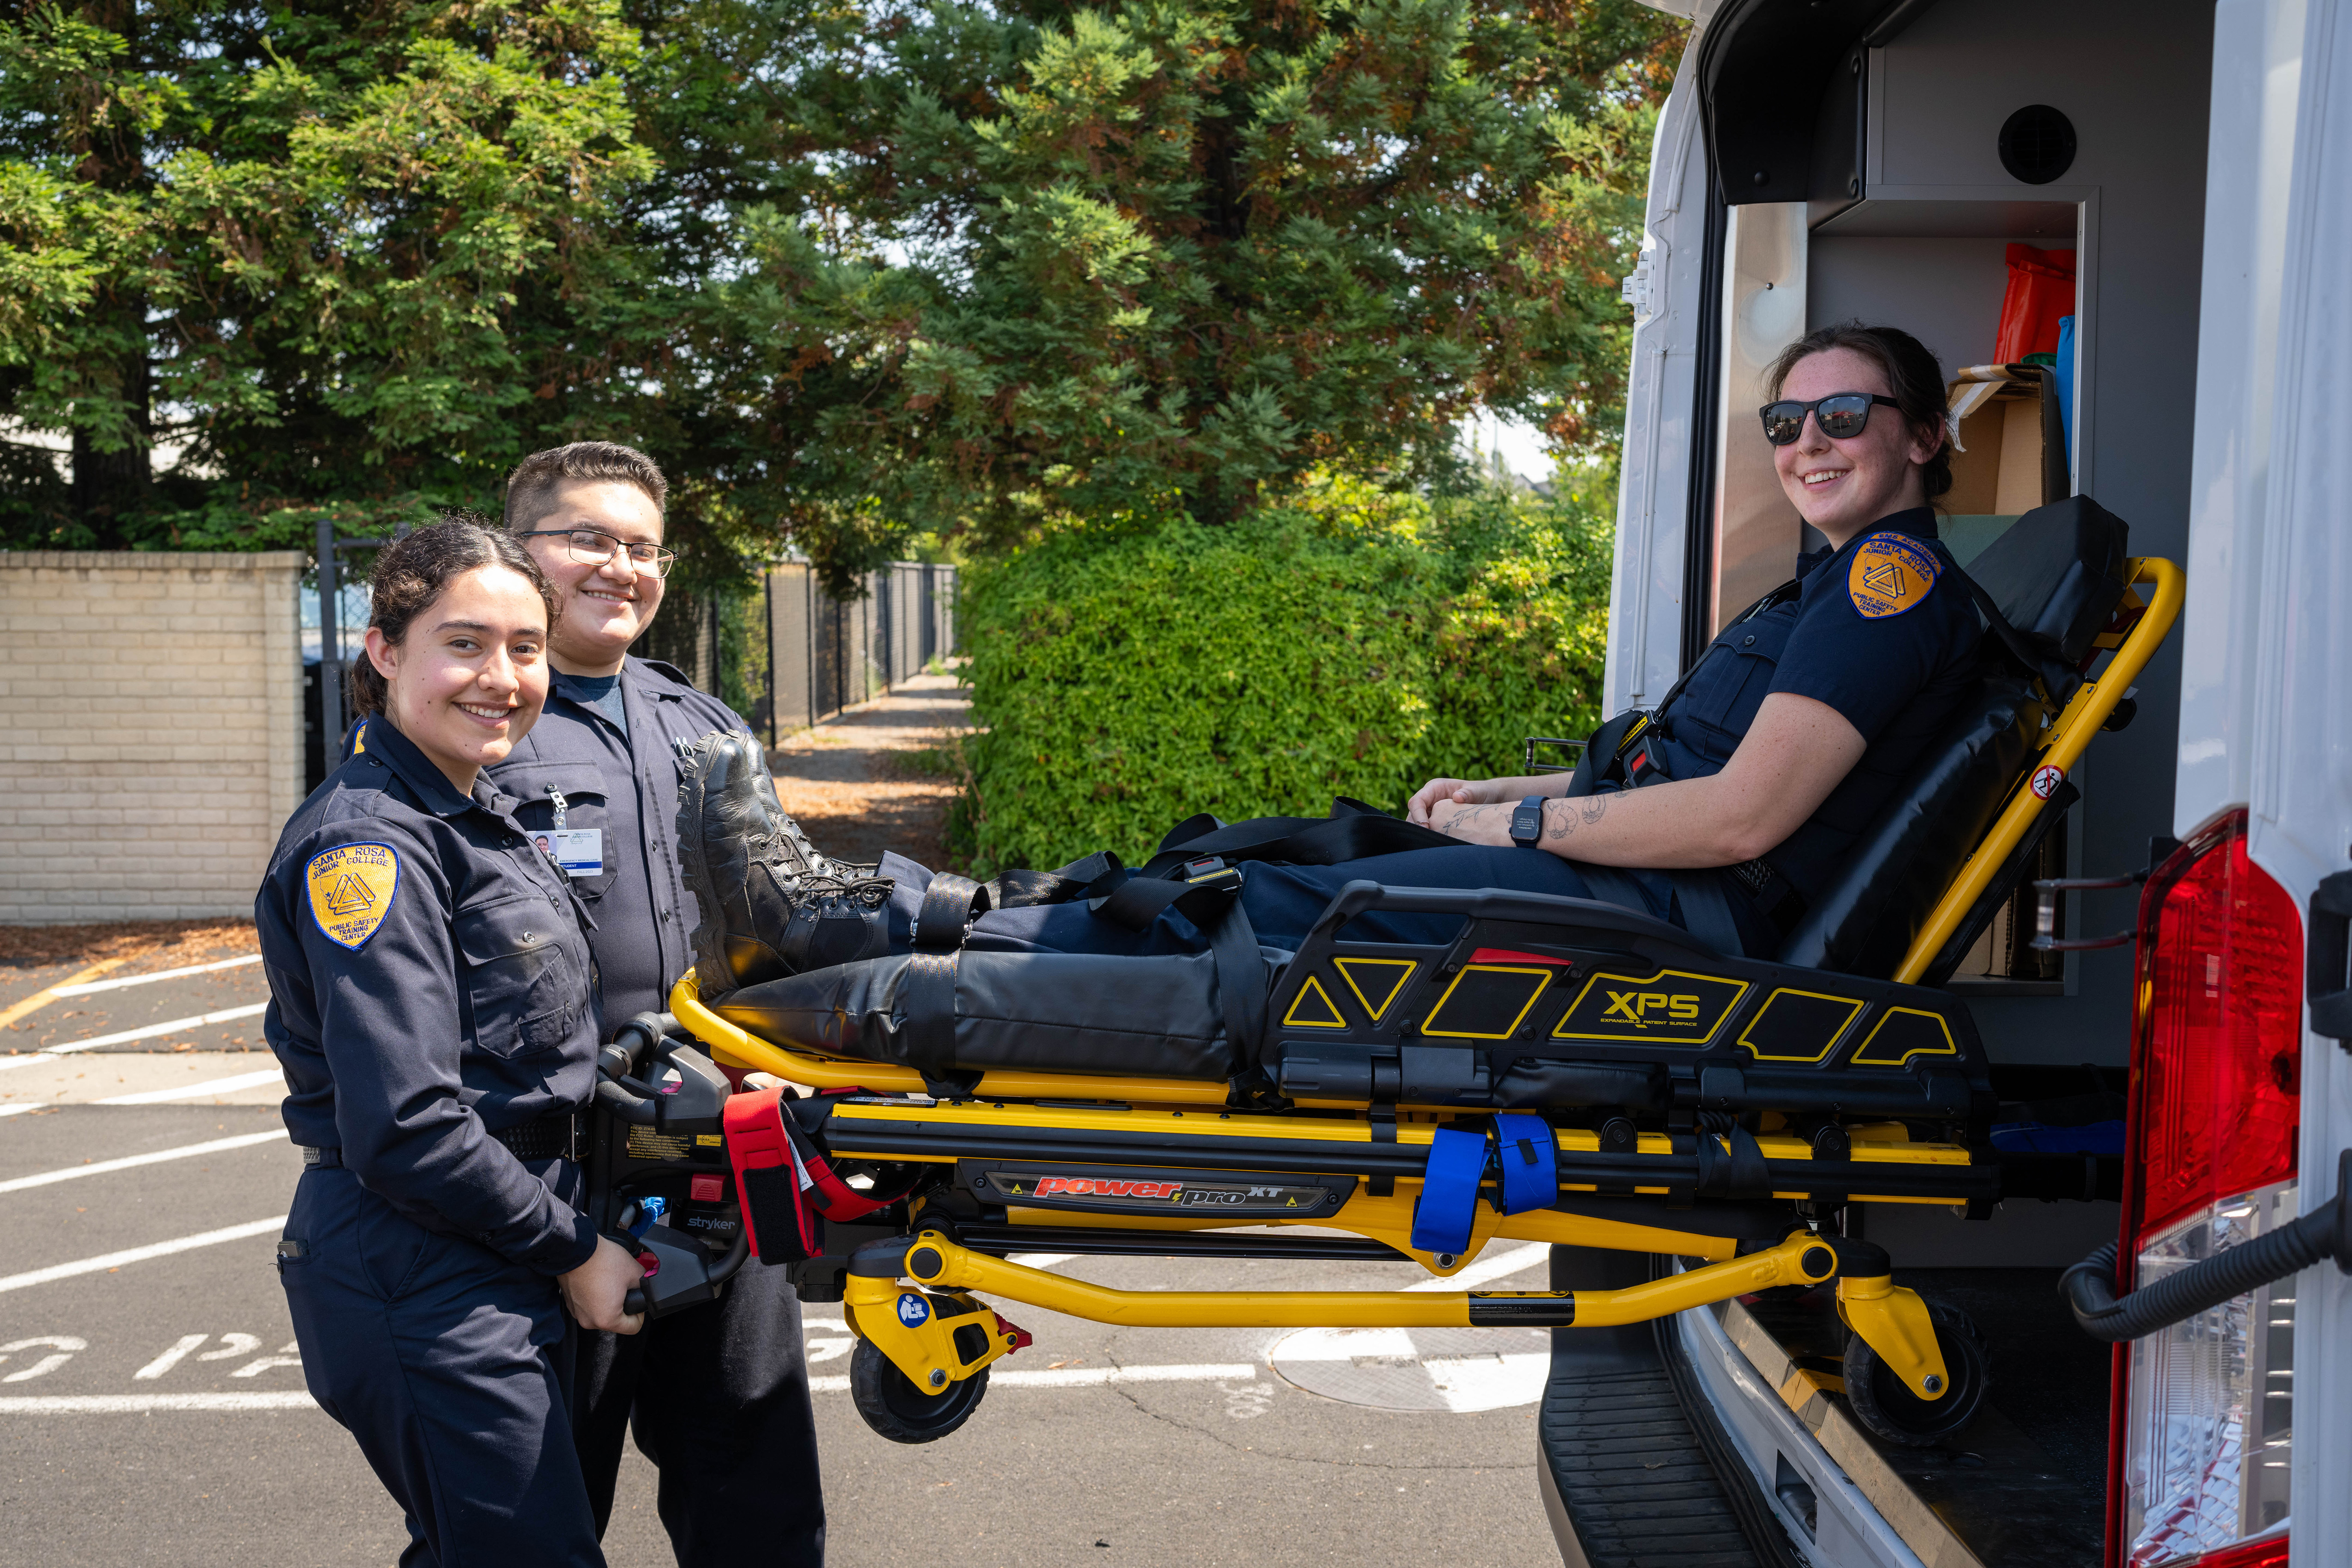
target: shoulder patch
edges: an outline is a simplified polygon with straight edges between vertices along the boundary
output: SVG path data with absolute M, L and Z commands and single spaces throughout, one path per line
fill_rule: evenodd
M 367 749 L 366 742 L 367 721 L 363 718 L 353 730 L 352 736 L 351 752 L 352 755 L 365 754 Z
M 320 852 L 308 862 L 305 874 L 309 901 L 314 921 L 325 936 L 350 950 L 362 948 L 390 911 L 399 887 L 399 861 L 392 847 L 378 842 L 341 846 Z
M 1904 614 L 1925 600 L 1934 586 L 1941 568 L 1932 552 L 1903 536 L 1884 531 L 1868 537 L 1858 546 L 1848 566 L 1848 595 L 1854 608 L 1865 619 L 1885 618 Z

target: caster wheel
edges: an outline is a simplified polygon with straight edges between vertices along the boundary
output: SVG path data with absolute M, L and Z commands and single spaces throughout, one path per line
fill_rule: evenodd
M 1845 1397 L 1853 1415 L 1869 1432 L 1890 1443 L 1911 1447 L 1934 1447 L 1958 1435 L 1980 1412 L 1990 1385 L 1990 1352 L 1971 1319 L 1955 1308 L 1930 1304 L 1928 1311 L 1952 1385 L 1937 1400 L 1923 1399 L 1907 1388 L 1858 1334 L 1848 1336 L 1843 1369 Z
M 948 1436 L 965 1423 L 982 1401 L 989 1376 L 985 1368 L 962 1382 L 951 1383 L 937 1394 L 922 1390 L 871 1343 L 860 1339 L 851 1353 L 850 1390 L 857 1413 L 877 1434 L 899 1444 L 922 1444 Z

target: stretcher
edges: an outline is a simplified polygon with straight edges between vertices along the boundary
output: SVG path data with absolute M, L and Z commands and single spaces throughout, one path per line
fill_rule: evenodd
M 2067 668 L 1995 675 L 1864 843 L 1851 886 L 1815 904 L 1773 959 L 1723 956 L 1675 927 L 1606 903 L 1506 891 L 1345 886 L 1296 952 L 1274 962 L 1254 1035 L 1153 1056 L 1114 1030 L 1090 1056 L 1082 1033 L 1028 1057 L 985 1044 L 959 1058 L 956 1016 L 930 1054 L 910 1047 L 903 993 L 894 1035 L 764 1008 L 751 991 L 706 1005 L 691 973 L 673 991 L 670 1017 L 639 1019 L 609 1047 L 599 1100 L 611 1115 L 593 1179 L 651 1263 L 645 1300 L 656 1311 L 706 1299 L 749 1258 L 790 1268 L 804 1300 L 839 1300 L 854 1334 L 850 1389 L 863 1418 L 887 1438 L 930 1442 L 971 1418 L 994 1364 L 1028 1341 L 997 1309 L 1026 1304 L 1102 1322 L 1144 1326 L 1614 1326 L 1763 1292 L 1831 1286 L 1848 1333 L 1844 1382 L 1855 1415 L 1891 1441 L 1930 1445 L 1963 1428 L 1983 1403 L 1989 1369 L 1966 1319 L 1895 1284 L 1885 1249 L 1840 1233 L 1849 1203 L 1925 1205 L 1982 1217 L 2006 1195 L 2061 1196 L 2082 1163 L 1999 1154 L 1988 1136 L 1996 1104 L 1984 1050 L 1964 1000 L 1939 984 L 2014 888 L 2073 790 L 2064 781 L 2179 615 L 2182 576 L 2168 561 L 2121 557 L 2121 525 L 2101 514 L 2031 568 L 2066 582 L 2001 593 L 1997 571 L 1978 576 Z M 1409 1262 L 1434 1279 L 1457 1275 L 1496 1239 L 1678 1256 L 1683 1270 L 1616 1290 L 1121 1291 L 1010 1261 L 1028 1252 Z M 1381 910 L 1456 917 L 1454 937 L 1424 945 L 1351 940 L 1349 921 Z M 724 1068 L 763 1073 L 814 1091 L 728 1092 Z

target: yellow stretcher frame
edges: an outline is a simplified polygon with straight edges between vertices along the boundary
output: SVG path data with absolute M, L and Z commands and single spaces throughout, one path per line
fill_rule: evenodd
M 984 1309 L 966 1293 L 976 1290 L 1093 1321 L 1129 1327 L 1502 1327 L 1514 1312 L 1550 1310 L 1562 1327 L 1605 1327 L 1643 1322 L 1771 1288 L 1816 1285 L 1837 1277 L 1841 1316 L 1916 1395 L 1935 1401 L 1948 1389 L 1949 1378 L 1925 1302 L 1885 1276 L 1838 1278 L 1834 1252 L 1817 1237 L 1799 1232 L 1772 1247 L 1619 1289 L 1556 1291 L 1129 1291 L 1072 1279 L 964 1248 L 937 1231 L 922 1231 L 907 1240 L 899 1275 L 858 1274 L 854 1264 L 844 1295 L 845 1317 L 855 1332 L 882 1352 L 919 1390 L 937 1392 L 970 1378 L 1016 1347 L 1018 1331 L 997 1320 L 983 1349 L 967 1359 L 954 1342 L 956 1327 L 982 1321 Z M 959 1309 L 951 1314 L 940 1309 L 931 1291 L 950 1294 Z M 921 1304 L 910 1311 L 899 1305 L 910 1296 Z
M 1099 1322 L 1166 1327 L 1470 1326 L 1515 1303 L 1572 1313 L 1572 1327 L 1640 1322 L 1782 1284 L 1817 1284 L 1835 1276 L 1834 1253 L 1805 1232 L 1741 1258 L 1729 1239 L 1541 1210 L 1506 1217 L 1479 1204 L 1471 1238 L 1461 1256 L 1417 1253 L 1409 1243 L 1416 1181 L 1402 1177 L 1378 1197 L 1362 1180 L 1338 1214 L 1306 1222 L 1382 1241 L 1441 1278 L 1465 1268 L 1490 1239 L 1527 1240 L 1602 1249 L 1671 1253 L 1706 1261 L 1678 1275 L 1615 1291 L 1136 1292 L 1112 1289 L 972 1251 L 929 1229 L 909 1239 L 901 1277 L 850 1276 L 844 1301 L 847 1322 L 919 1389 L 937 1391 L 976 1375 L 1015 1347 L 1019 1334 L 965 1293 L 977 1290 Z M 2047 767 L 2069 774 L 2179 616 L 2186 582 L 2176 563 L 2154 557 L 2129 560 L 2124 626 L 2096 639 L 2113 657 L 2069 701 L 2000 817 L 1936 906 L 1893 977 L 1905 984 L 1919 981 L 2045 805 L 2032 781 Z M 971 1101 L 906 1109 L 929 1122 L 1013 1115 L 1027 1122 L 1135 1134 L 1174 1131 L 1183 1106 L 1223 1106 L 1224 1084 L 1134 1078 L 993 1071 L 983 1074 Z M 704 1007 L 691 970 L 671 993 L 672 1012 L 724 1064 L 824 1089 L 859 1088 L 878 1094 L 924 1094 L 926 1086 L 916 1069 L 792 1049 L 758 1038 Z M 1935 1400 L 1949 1384 L 1925 1303 L 1884 1277 L 1838 1279 L 1840 1315 L 1916 1396 Z M 1299 1120 L 1218 1111 L 1213 1130 L 1196 1111 L 1185 1132 L 1369 1142 L 1370 1124 L 1341 1119 Z M 1853 1130 L 1853 1163 L 1969 1163 L 1966 1149 L 1913 1142 L 1897 1128 Z M 1214 1221 L 1076 1214 L 1011 1207 L 1010 1222 L 1182 1231 L 1225 1227 Z M 856 1121 L 888 1119 L 894 1107 L 861 1106 L 835 1133 L 839 1152 L 856 1157 Z M 1810 1159 L 1802 1141 L 1768 1134 L 1759 1140 L 1767 1160 Z M 1125 1104 L 1126 1110 L 1005 1105 L 1006 1101 L 1094 1100 Z M 1597 1152 L 1597 1133 L 1555 1129 L 1561 1150 Z M 1434 1126 L 1402 1120 L 1393 1131 L 1399 1144 L 1428 1143 Z M 967 1362 L 955 1331 L 982 1325 L 982 1347 Z M 1641 1134 L 1637 1153 L 1670 1153 L 1667 1139 Z M 1853 1195 L 1859 1201 L 1935 1203 L 1935 1198 Z M 956 1306 L 901 1310 L 906 1297 Z
M 2127 558 L 2126 596 L 2119 613 L 2140 612 L 2122 636 L 2103 635 L 2094 646 L 2114 649 L 2106 666 L 2079 688 L 2052 726 L 2049 739 L 2026 771 L 2000 817 L 1936 906 L 1892 976 L 1897 983 L 1917 984 L 2043 809 L 2045 797 L 2035 793 L 2032 783 L 2044 768 L 2055 766 L 2063 778 L 2071 774 L 2094 736 L 2099 731 L 2175 623 L 2185 599 L 2185 575 L 2177 564 L 2161 557 Z M 2151 590 L 2145 598 L 2137 590 L 2144 584 Z

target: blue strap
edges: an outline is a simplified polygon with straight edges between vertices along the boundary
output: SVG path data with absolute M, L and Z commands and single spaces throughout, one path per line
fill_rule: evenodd
M 1422 1194 L 1415 1206 L 1410 1242 L 1415 1249 L 1434 1254 L 1460 1254 L 1466 1251 L 1473 1231 L 1475 1211 L 1486 1159 L 1487 1141 L 1484 1135 L 1444 1127 L 1434 1131 L 1425 1170 Z
M 1495 1119 L 1500 1161 L 1502 1212 L 1507 1215 L 1551 1206 L 1558 1199 L 1556 1142 L 1551 1129 L 1541 1117 L 1523 1114 L 1498 1114 Z

